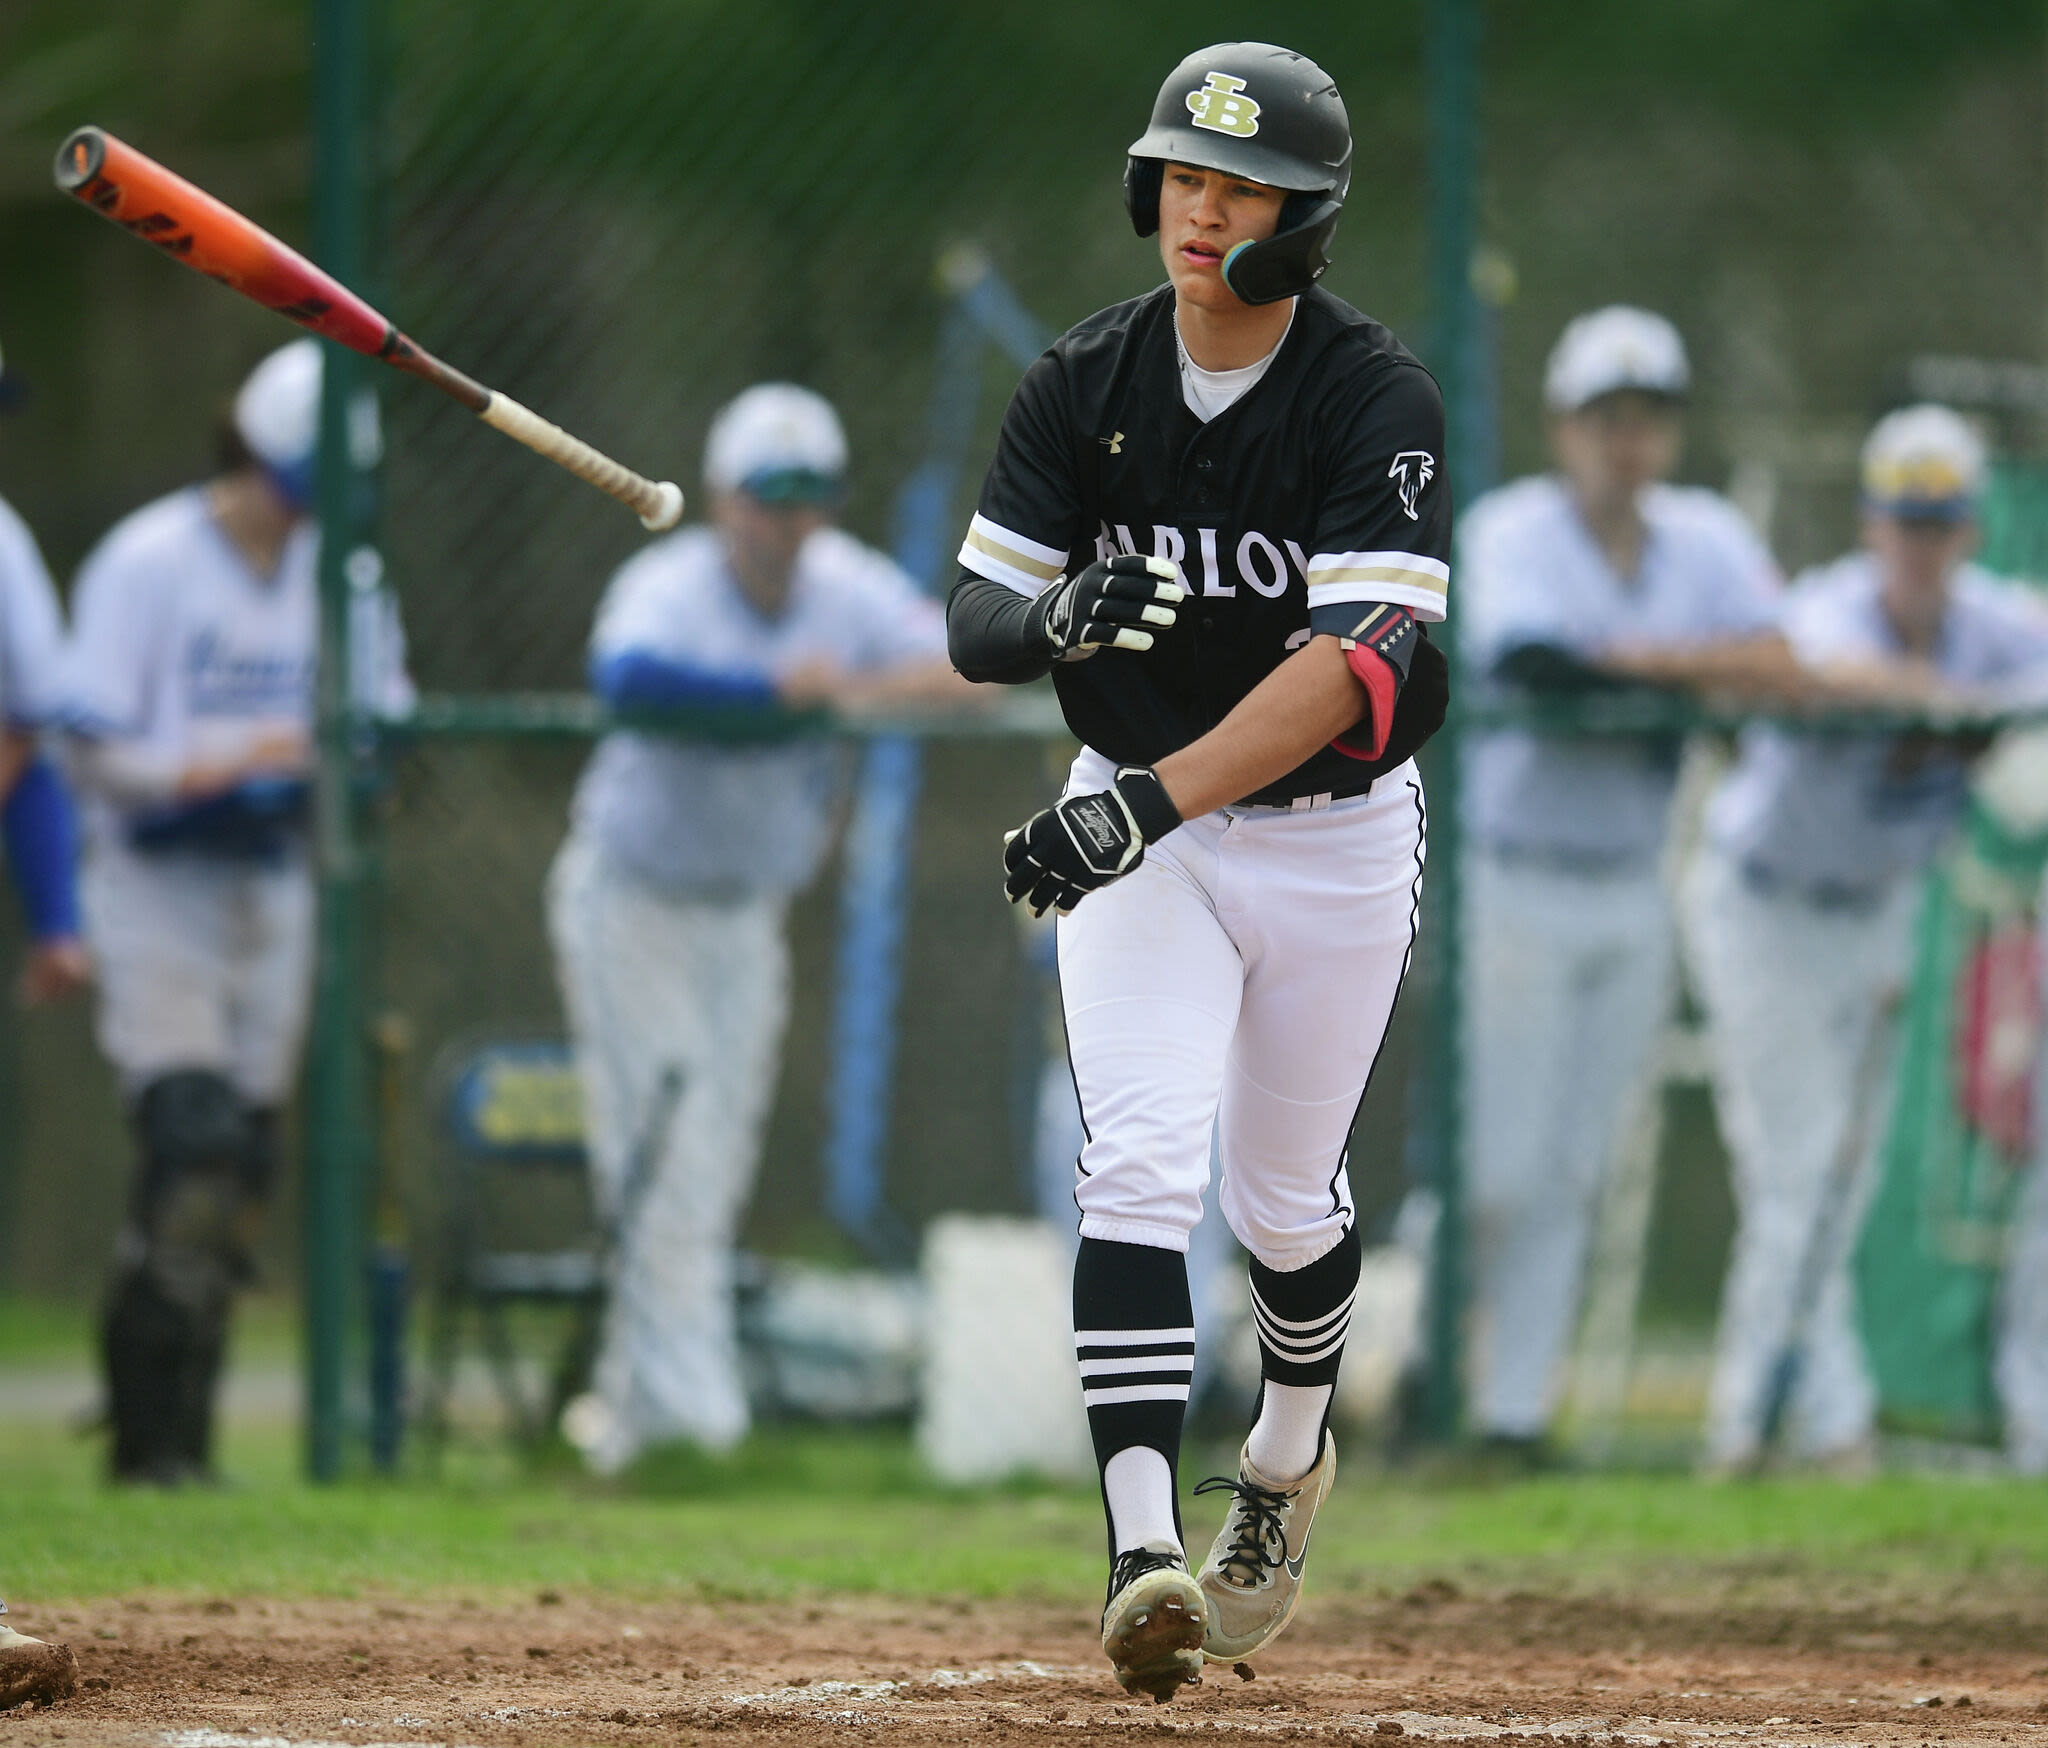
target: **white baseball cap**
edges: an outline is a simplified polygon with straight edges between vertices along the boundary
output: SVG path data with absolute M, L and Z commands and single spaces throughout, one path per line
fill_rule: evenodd
M 747 389 L 716 414 L 708 434 L 703 472 L 706 485 L 715 492 L 742 491 L 767 503 L 829 502 L 838 496 L 847 464 L 847 446 L 843 428 L 832 406 L 817 393 L 788 383 L 763 383 Z
M 1683 343 L 1675 327 L 1662 316 L 1633 306 L 1612 305 L 1578 316 L 1566 326 L 1547 360 L 1544 389 L 1546 405 L 1553 413 L 1572 414 L 1605 395 L 1624 389 L 1673 398 L 1685 396 L 1690 384 L 1689 368 Z
M 1985 485 L 1986 456 L 1983 444 L 1968 423 L 1952 409 L 1930 402 L 1898 409 L 1881 419 L 1867 438 L 1862 451 L 1861 478 L 1865 507 L 1907 520 L 1960 521 L 1972 516 Z
M 232 423 L 255 459 L 274 469 L 293 469 L 309 462 L 317 446 L 322 383 L 322 361 L 319 343 L 309 336 L 288 343 L 259 362 L 235 397 Z

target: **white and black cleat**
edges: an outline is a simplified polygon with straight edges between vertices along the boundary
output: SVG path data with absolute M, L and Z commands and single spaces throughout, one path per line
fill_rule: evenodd
M 1123 1551 L 1114 1560 L 1102 1622 L 1102 1646 L 1121 1685 L 1128 1693 L 1146 1695 L 1163 1705 L 1183 1686 L 1200 1683 L 1207 1610 L 1201 1589 L 1180 1550 L 1145 1547 Z
M 44 1641 L 18 1632 L 0 1622 L 0 1712 L 22 1705 L 50 1706 L 74 1693 L 80 1675 L 77 1660 L 68 1645 Z M 5 1612 L 5 1604 L 0 1602 L 0 1614 Z
M 1335 1479 L 1336 1455 L 1333 1437 L 1326 1430 L 1321 1458 L 1306 1476 L 1282 1485 L 1260 1474 L 1244 1454 L 1237 1480 L 1219 1477 L 1202 1482 L 1195 1492 L 1226 1490 L 1233 1495 L 1227 1518 L 1198 1577 L 1209 1615 L 1204 1650 L 1208 1661 L 1235 1663 L 1258 1652 L 1286 1626 L 1298 1606 L 1313 1518 Z

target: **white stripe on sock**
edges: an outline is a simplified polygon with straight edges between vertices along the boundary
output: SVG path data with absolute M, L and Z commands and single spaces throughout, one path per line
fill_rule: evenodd
M 1082 1378 L 1161 1371 L 1191 1375 L 1193 1362 L 1192 1355 L 1174 1354 L 1080 1360 L 1079 1367 Z
M 1143 1401 L 1174 1401 L 1185 1403 L 1189 1397 L 1189 1386 L 1185 1384 L 1147 1384 L 1083 1389 L 1084 1407 L 1104 1406 Z
M 1341 1332 L 1326 1345 L 1312 1350 L 1302 1350 L 1267 1341 L 1265 1344 L 1275 1359 L 1288 1363 L 1306 1365 L 1315 1363 L 1340 1353 L 1345 1346 L 1346 1332 Z
M 1336 1318 L 1342 1317 L 1347 1320 L 1355 1302 L 1357 1291 L 1355 1287 L 1337 1307 L 1319 1317 L 1305 1321 L 1294 1321 L 1281 1318 L 1273 1313 L 1253 1286 L 1251 1293 L 1252 1306 L 1262 1322 L 1277 1330 L 1299 1333 L 1313 1333 Z
M 1196 1332 L 1193 1327 L 1165 1329 L 1101 1331 L 1076 1331 L 1075 1341 L 1076 1347 L 1115 1347 L 1164 1344 L 1195 1341 Z

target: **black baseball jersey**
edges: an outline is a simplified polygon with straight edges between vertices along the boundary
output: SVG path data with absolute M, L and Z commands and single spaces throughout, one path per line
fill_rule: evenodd
M 1453 516 L 1442 469 L 1443 410 L 1436 382 L 1387 329 L 1318 287 L 1299 297 L 1290 328 L 1265 375 L 1234 404 L 1205 424 L 1185 405 L 1170 285 L 1077 324 L 1036 361 L 1017 388 L 959 561 L 966 570 L 1032 597 L 1057 578 L 1120 552 L 1145 552 L 1177 561 L 1191 597 L 1147 653 L 1102 649 L 1052 670 L 1067 723 L 1083 742 L 1116 762 L 1149 765 L 1201 737 L 1313 632 L 1350 633 L 1372 603 L 1401 604 L 1425 622 L 1444 618 Z M 1370 786 L 1371 766 L 1327 748 L 1248 801 L 1279 802 L 1310 794 L 1356 795 Z

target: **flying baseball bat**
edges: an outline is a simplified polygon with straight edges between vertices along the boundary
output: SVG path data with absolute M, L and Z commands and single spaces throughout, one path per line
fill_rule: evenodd
M 675 527 L 683 510 L 683 492 L 672 482 L 653 482 L 631 471 L 498 391 L 486 387 L 427 353 L 360 297 L 239 213 L 98 127 L 75 130 L 58 149 L 55 183 L 125 229 L 192 268 L 324 337 L 428 381 L 494 427 L 634 509 L 650 531 Z

